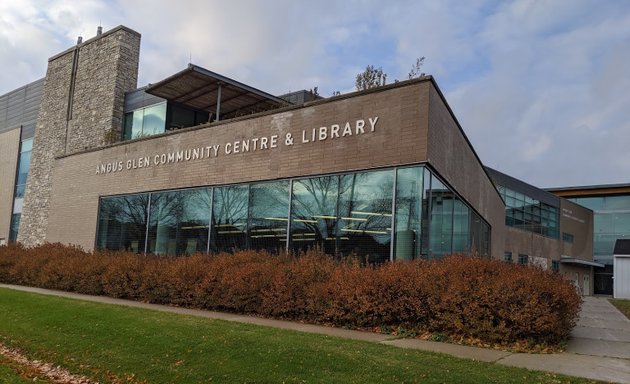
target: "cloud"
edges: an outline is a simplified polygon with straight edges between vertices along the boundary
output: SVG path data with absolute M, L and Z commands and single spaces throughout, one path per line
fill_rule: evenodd
M 630 96 L 622 89 L 627 89 L 628 81 L 620 72 L 629 53 L 630 18 L 627 12 L 588 7 L 588 2 L 574 3 L 556 2 L 557 6 L 550 12 L 547 4 L 536 2 L 504 3 L 485 19 L 482 27 L 474 38 L 478 47 L 488 59 L 490 69 L 479 76 L 466 79 L 445 93 L 482 159 L 489 165 L 539 186 L 622 182 L 628 163 L 610 150 L 622 143 L 628 144 L 630 132 L 623 116 L 622 105 L 630 105 Z
M 89 0 L 78 2 L 71 0 L 0 2 L 0 66 L 0 94 L 45 76 L 47 58 L 75 44 L 77 36 L 93 37 L 99 23 L 106 30 L 122 24 L 142 33 L 139 86 L 158 81 L 182 69 L 189 61 L 274 94 L 318 86 L 322 95 L 353 89 L 355 75 L 369 64 L 384 68 L 389 80 L 404 79 L 417 57 L 426 56 L 424 72 L 433 74 L 481 159 L 488 165 L 538 186 L 629 182 L 630 166 L 627 150 L 630 144 L 630 120 L 628 116 L 630 80 L 626 68 L 630 58 L 630 12 L 625 2 L 603 2 L 595 0 L 517 1 L 468 0 L 465 5 L 455 0 L 433 1 L 402 0 L 385 3 L 376 0 L 299 2 L 287 0 L 268 2 L 249 0 L 234 1 L 202 0 L 171 1 L 163 0 Z

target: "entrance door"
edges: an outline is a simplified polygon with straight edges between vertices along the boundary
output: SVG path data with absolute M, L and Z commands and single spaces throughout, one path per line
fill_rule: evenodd
M 588 274 L 584 274 L 583 277 L 583 295 L 588 296 L 590 295 L 590 277 Z

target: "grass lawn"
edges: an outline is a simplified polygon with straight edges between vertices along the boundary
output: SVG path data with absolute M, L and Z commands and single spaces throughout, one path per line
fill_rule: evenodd
M 610 302 L 618 309 L 630 319 L 630 300 L 622 299 L 609 299 Z
M 455 358 L 449 356 L 370 343 L 237 323 L 86 302 L 0 289 L 0 342 L 22 350 L 30 358 L 42 359 L 103 382 L 196 383 L 446 383 L 587 383 L 591 381 Z M 21 383 L 0 361 L 0 379 L 7 377 L 3 383 Z

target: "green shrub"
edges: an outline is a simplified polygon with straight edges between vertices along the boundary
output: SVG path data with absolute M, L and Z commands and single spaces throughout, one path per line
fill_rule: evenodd
M 53 244 L 27 248 L 14 244 L 0 247 L 0 282 L 27 285 L 164 304 L 226 311 L 362 329 L 389 330 L 408 335 L 426 333 L 457 338 L 478 340 L 484 343 L 507 344 L 523 341 L 556 346 L 565 339 L 575 324 L 581 301 L 573 286 L 558 275 L 536 268 L 518 266 L 491 259 L 459 255 L 447 257 L 439 261 L 394 262 L 376 266 L 363 264 L 353 258 L 337 262 L 319 250 L 312 250 L 300 255 L 273 255 L 258 251 L 238 251 L 233 254 L 205 255 L 199 254 L 186 257 L 168 257 L 104 251 L 86 252 L 79 248 Z

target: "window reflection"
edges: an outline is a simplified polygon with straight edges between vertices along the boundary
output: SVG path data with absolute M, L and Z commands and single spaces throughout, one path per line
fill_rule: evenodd
M 162 255 L 188 255 L 198 252 L 206 252 L 208 235 L 211 199 L 211 189 L 203 188 L 161 193 L 152 193 L 151 201 L 149 235 L 147 252 Z
M 338 234 L 339 238 L 338 250 L 341 255 L 356 254 L 371 263 L 389 261 L 392 225 L 392 203 L 393 183 L 394 175 L 392 170 L 384 171 L 364 172 L 340 176 L 339 220 Z
M 291 245 L 293 250 L 302 251 L 313 246 L 321 247 L 328 254 L 334 255 L 338 252 L 336 246 L 337 208 L 339 185 L 339 176 L 326 176 L 294 181 L 291 212 Z
M 20 223 L 22 208 L 30 166 L 33 141 L 33 137 L 22 141 L 20 145 L 20 154 L 18 159 L 17 176 L 15 184 L 13 206 L 10 226 L 9 241 L 17 241 Z
M 453 202 L 453 252 L 466 252 L 470 250 L 469 232 L 470 218 L 470 210 L 459 198 L 455 198 Z
M 471 243 L 470 246 L 470 250 L 482 256 L 488 256 L 490 251 L 490 228 L 481 217 L 474 212 L 473 211 L 471 215 L 470 232 Z
M 394 259 L 399 260 L 410 260 L 419 256 L 421 251 L 420 246 L 421 219 L 422 203 L 423 167 L 414 167 L 412 168 L 405 168 L 397 170 L 396 185 L 396 208 L 395 239 Z
M 500 187 L 499 191 L 505 202 L 506 206 L 506 212 L 505 221 L 506 225 L 543 235 L 548 237 L 559 238 L 559 213 L 558 208 L 542 202 L 524 194 L 505 187 Z
M 253 249 L 263 249 L 274 252 L 281 250 L 286 248 L 289 204 L 288 200 L 289 192 L 289 181 L 281 181 L 279 182 L 259 183 L 251 185 L 250 215 L 249 236 L 249 247 Z
M 138 252 L 146 252 L 161 255 L 182 255 L 205 251 L 220 252 L 241 249 L 263 249 L 274 251 L 285 249 L 287 245 L 287 229 L 291 230 L 289 249 L 300 251 L 319 245 L 327 254 L 343 257 L 354 255 L 369 263 L 381 263 L 392 259 L 407 260 L 419 257 L 438 258 L 453 252 L 475 251 L 482 255 L 488 255 L 490 246 L 490 226 L 457 195 L 424 166 L 307 178 L 291 182 L 287 180 L 218 187 L 158 192 L 105 198 L 100 200 L 97 245 L 98 249 L 127 250 Z M 392 201 L 395 186 L 396 202 Z M 148 235 L 145 239 L 149 217 Z M 394 219 L 395 231 L 391 231 Z
M 433 174 L 431 179 L 430 224 L 429 229 L 430 233 L 429 238 L 430 258 L 439 258 L 452 252 L 453 218 L 453 204 L 454 194 L 443 184 Z
M 620 195 L 616 196 L 580 197 L 568 199 L 594 211 L 594 224 L 593 253 L 595 261 L 605 264 L 606 268 L 596 268 L 594 274 L 594 294 L 612 294 L 613 290 L 613 272 L 612 270 L 614 247 L 616 240 L 630 237 L 630 213 L 627 208 L 630 206 L 630 196 L 626 195 Z
M 148 214 L 149 194 L 141 194 L 117 197 L 102 198 L 100 202 L 98 231 L 97 238 L 97 247 L 100 249 L 117 250 L 125 250 L 140 253 L 145 251 L 146 221 Z
M 249 196 L 249 185 L 237 185 L 217 188 L 214 188 L 211 249 L 215 252 L 231 251 L 237 249 L 245 249 L 248 247 L 247 240 L 247 228 Z
M 123 132 L 123 139 L 127 140 L 159 134 L 165 132 L 167 102 L 162 103 L 139 109 L 125 114 Z

